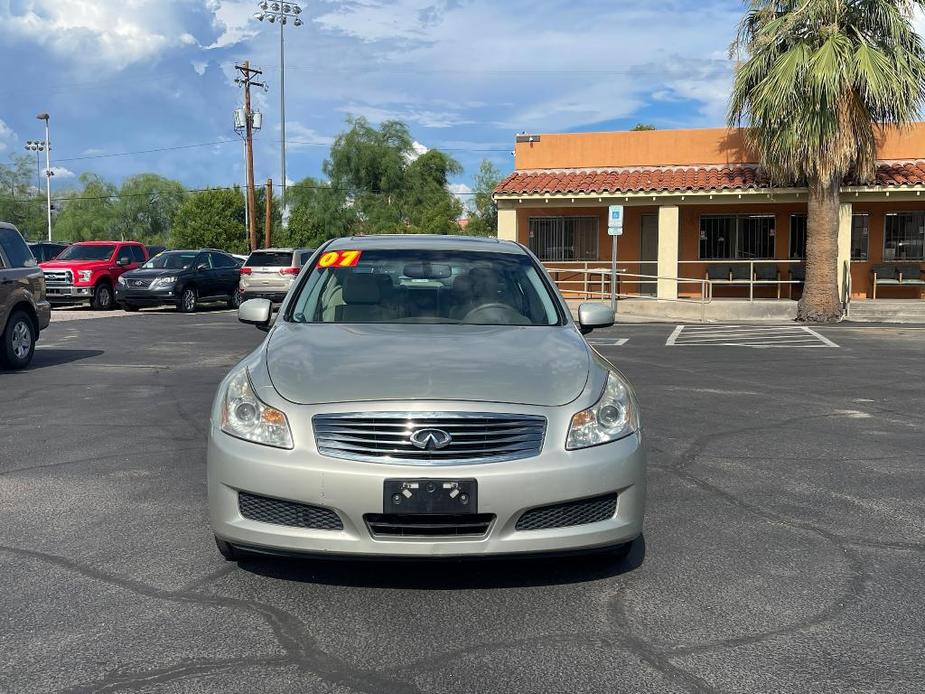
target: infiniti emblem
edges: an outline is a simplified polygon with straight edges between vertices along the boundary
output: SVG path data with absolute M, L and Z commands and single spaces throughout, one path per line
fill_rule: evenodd
M 410 440 L 412 444 L 417 448 L 425 450 L 437 450 L 446 448 L 452 442 L 452 438 L 450 434 L 444 430 L 433 428 L 426 428 L 414 431 L 411 435 Z

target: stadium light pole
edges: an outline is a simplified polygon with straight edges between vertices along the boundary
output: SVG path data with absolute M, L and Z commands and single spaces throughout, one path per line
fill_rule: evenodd
M 286 147 L 285 88 L 285 56 L 284 27 L 290 20 L 295 27 L 302 26 L 303 22 L 299 16 L 302 12 L 302 8 L 294 2 L 285 2 L 262 0 L 258 4 L 258 11 L 253 15 L 257 20 L 263 22 L 278 23 L 280 27 L 280 139 L 281 161 L 281 203 L 283 226 L 287 226 L 288 218 L 286 165 Z
M 51 178 L 54 174 L 51 168 L 50 157 L 50 132 L 49 123 L 50 117 L 48 113 L 43 112 L 36 115 L 36 118 L 45 122 L 45 134 L 44 147 L 46 158 L 46 186 L 47 208 L 47 229 L 48 241 L 52 242 L 52 228 L 51 197 L 50 186 Z

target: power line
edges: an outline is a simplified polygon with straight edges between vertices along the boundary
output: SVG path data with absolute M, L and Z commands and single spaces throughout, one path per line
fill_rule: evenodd
M 142 150 L 112 153 L 104 153 L 62 158 L 56 158 L 56 162 L 67 162 L 120 157 L 180 150 L 220 145 L 239 142 L 236 138 L 226 140 L 218 140 L 209 142 L 195 143 Z M 512 148 L 453 148 L 433 147 L 442 152 L 500 152 L 509 153 Z M 287 139 L 286 143 L 317 147 L 331 147 L 328 143 L 315 142 Z

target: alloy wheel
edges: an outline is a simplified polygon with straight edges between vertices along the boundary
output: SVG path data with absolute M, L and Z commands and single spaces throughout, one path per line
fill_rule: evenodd
M 21 320 L 12 327 L 12 349 L 13 353 L 18 360 L 22 360 L 26 358 L 31 350 L 33 341 L 31 328 L 25 321 Z

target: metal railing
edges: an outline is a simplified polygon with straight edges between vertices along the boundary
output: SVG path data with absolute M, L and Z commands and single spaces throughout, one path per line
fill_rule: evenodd
M 783 279 L 780 270 L 780 265 L 805 265 L 805 259 L 752 259 L 748 260 L 728 259 L 703 259 L 699 260 L 682 260 L 678 261 L 679 268 L 684 265 L 694 265 L 705 266 L 708 272 L 710 267 L 729 267 L 731 276 L 726 279 L 709 279 L 714 286 L 748 287 L 748 301 L 754 301 L 755 286 L 769 286 L 777 288 L 777 299 L 782 299 L 782 287 L 788 286 L 788 299 L 792 299 L 792 285 L 804 285 L 804 279 Z M 756 266 L 772 266 L 776 268 L 779 276 L 775 279 L 758 278 L 756 272 Z M 748 278 L 737 277 L 731 266 L 748 266 Z
M 705 317 L 705 305 L 711 302 L 713 297 L 712 281 L 705 278 L 691 278 L 626 272 L 625 268 L 618 268 L 614 275 L 609 267 L 590 268 L 586 262 L 584 267 L 546 267 L 547 271 L 561 292 L 568 295 L 578 294 L 584 300 L 634 299 L 700 304 L 701 310 L 701 322 Z M 674 281 L 679 289 L 683 285 L 698 285 L 699 295 L 691 297 L 677 296 L 673 298 L 660 298 L 655 294 L 624 291 L 623 285 L 657 283 L 661 281 Z

